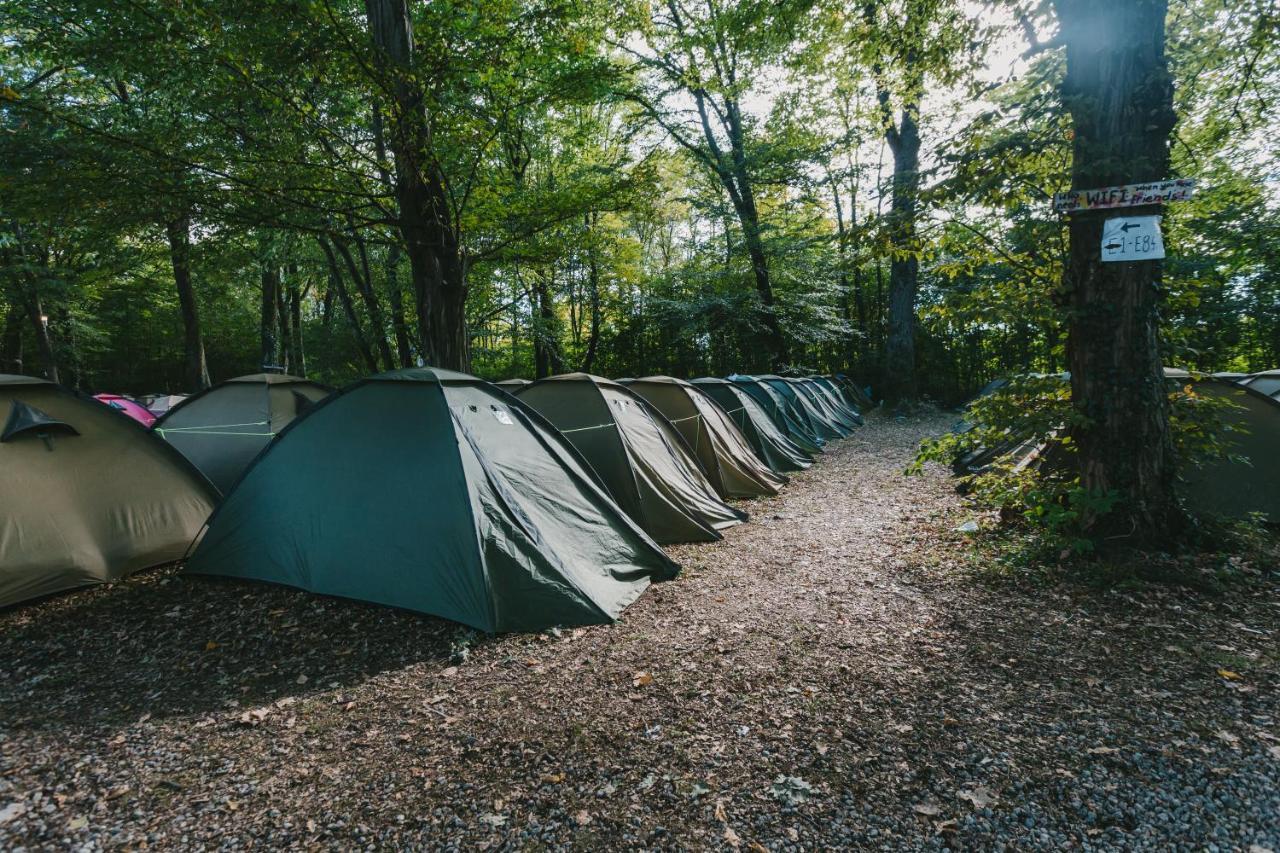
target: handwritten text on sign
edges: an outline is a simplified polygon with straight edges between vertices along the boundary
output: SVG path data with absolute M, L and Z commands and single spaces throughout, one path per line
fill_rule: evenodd
M 1101 260 L 1107 262 L 1150 260 L 1163 259 L 1165 255 L 1160 226 L 1161 216 L 1132 216 L 1107 219 L 1103 225 Z
M 1164 181 L 1094 189 L 1077 190 L 1055 194 L 1054 199 L 1055 210 L 1062 213 L 1096 209 L 1121 208 L 1188 200 L 1192 197 L 1194 189 L 1194 179 L 1174 179 Z

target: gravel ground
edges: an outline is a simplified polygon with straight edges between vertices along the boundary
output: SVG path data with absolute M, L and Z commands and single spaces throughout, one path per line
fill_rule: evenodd
M 1260 580 L 1215 597 L 1165 589 L 1095 592 L 1078 586 L 995 583 L 973 566 L 975 550 L 954 528 L 969 517 L 942 473 L 907 479 L 900 473 L 918 439 L 947 427 L 948 417 L 908 420 L 877 420 L 840 445 L 775 499 L 750 503 L 753 523 L 729 531 L 724 543 L 674 548 L 684 575 L 645 593 L 617 626 L 488 639 L 440 621 L 278 589 L 153 572 L 116 586 L 62 597 L 0 616 L 0 848 L 238 847 L 650 848 L 1137 849 L 1280 850 L 1280 600 L 1274 582 Z

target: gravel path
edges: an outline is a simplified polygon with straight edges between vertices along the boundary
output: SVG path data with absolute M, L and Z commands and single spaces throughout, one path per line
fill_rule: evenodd
M 1216 598 L 1166 590 L 1095 592 L 1075 587 L 984 583 L 956 526 L 968 517 L 944 475 L 900 476 L 916 441 L 948 425 L 944 417 L 874 421 L 793 482 L 781 497 L 747 505 L 754 518 L 717 544 L 674 548 L 685 574 L 644 594 L 617 626 L 498 638 L 478 637 L 436 620 L 273 588 L 155 573 L 0 616 L 0 849 L 143 846 L 167 848 L 434 846 L 484 850 L 517 847 L 1040 849 L 1280 850 L 1280 595 L 1264 580 Z

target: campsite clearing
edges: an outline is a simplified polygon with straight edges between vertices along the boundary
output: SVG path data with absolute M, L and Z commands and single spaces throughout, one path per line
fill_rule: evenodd
M 615 626 L 488 638 L 435 619 L 278 588 L 155 572 L 0 615 L 0 846 L 335 846 L 436 842 L 486 850 L 500 845 L 596 848 L 639 846 L 990 848 L 997 845 L 1186 848 L 1280 847 L 1279 611 L 1275 587 L 1243 586 L 1214 597 L 1167 589 L 1099 593 L 1075 587 L 984 583 L 966 567 L 967 542 L 955 528 L 968 519 L 945 471 L 907 479 L 900 474 L 920 439 L 949 427 L 950 416 L 905 421 L 876 418 L 793 479 L 781 496 L 748 503 L 753 523 L 725 531 L 724 542 L 671 548 L 684 574 L 645 593 Z

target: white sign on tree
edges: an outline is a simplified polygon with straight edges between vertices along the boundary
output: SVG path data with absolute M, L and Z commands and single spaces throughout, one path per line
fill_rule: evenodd
M 1163 259 L 1165 254 L 1160 225 L 1161 217 L 1157 215 L 1116 217 L 1104 221 L 1101 246 L 1101 261 L 1106 262 L 1137 261 Z

